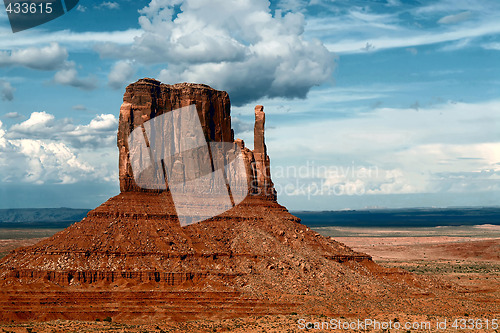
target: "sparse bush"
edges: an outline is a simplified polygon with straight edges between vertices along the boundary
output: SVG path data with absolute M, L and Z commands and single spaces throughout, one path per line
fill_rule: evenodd
M 108 322 L 112 322 L 112 318 L 108 316 L 109 317 L 104 318 L 103 321 Z

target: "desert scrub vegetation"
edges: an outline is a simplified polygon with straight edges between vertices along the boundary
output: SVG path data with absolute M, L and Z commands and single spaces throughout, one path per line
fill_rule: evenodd
M 423 261 L 409 263 L 401 262 L 394 262 L 384 263 L 383 265 L 387 267 L 395 267 L 400 268 L 412 273 L 419 274 L 443 274 L 462 273 L 466 274 L 471 273 L 481 273 L 500 274 L 500 265 L 495 263 L 485 262 L 471 263 L 473 262 L 446 262 L 424 261 Z

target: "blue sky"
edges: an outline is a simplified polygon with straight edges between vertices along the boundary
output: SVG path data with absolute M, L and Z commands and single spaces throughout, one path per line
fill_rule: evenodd
M 143 77 L 154 77 L 165 83 L 199 82 L 230 92 L 234 132 L 252 148 L 254 104 L 264 104 L 266 113 L 266 136 L 274 181 L 278 190 L 280 202 L 292 210 L 360 209 L 369 207 L 490 206 L 500 203 L 500 35 L 500 4 L 497 0 L 471 1 L 403 1 L 396 0 L 364 1 L 317 0 L 247 1 L 153 0 L 148 1 L 82 1 L 69 13 L 36 28 L 13 34 L 3 7 L 0 14 L 0 208 L 29 207 L 72 207 L 93 208 L 118 192 L 116 133 L 119 109 L 126 85 Z

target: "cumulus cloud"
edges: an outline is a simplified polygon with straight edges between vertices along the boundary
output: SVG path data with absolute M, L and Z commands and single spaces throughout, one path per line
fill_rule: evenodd
M 380 168 L 375 165 L 357 165 L 353 162 L 343 165 L 334 164 L 332 165 L 316 165 L 307 161 L 307 164 L 298 167 L 288 166 L 277 171 L 278 167 L 273 169 L 273 176 L 278 187 L 288 195 L 293 196 L 319 196 L 341 196 L 364 195 L 394 194 L 425 193 L 428 189 L 429 182 L 423 177 L 414 177 L 413 173 L 408 173 L 399 168 L 387 169 Z
M 22 49 L 18 49 L 5 51 L 0 51 L 0 67 L 5 67 L 20 66 L 37 70 L 47 70 L 45 71 L 57 70 L 54 77 L 53 82 L 64 85 L 67 85 L 86 90 L 91 90 L 97 88 L 97 79 L 92 76 L 83 78 L 79 78 L 74 61 L 68 61 L 68 51 L 57 43 L 53 42 L 49 46 L 41 47 L 30 47 Z M 0 80 L 0 97 L 4 100 L 12 100 L 14 90 L 8 82 Z
M 500 170 L 487 169 L 478 171 L 468 172 L 442 173 L 435 174 L 438 180 L 439 178 L 439 184 L 438 191 L 446 191 L 452 193 L 471 193 L 489 191 L 493 192 L 500 191 Z
M 86 90 L 91 90 L 96 88 L 97 84 L 97 78 L 90 76 L 84 78 L 80 78 L 76 69 L 76 64 L 72 61 L 68 61 L 68 51 L 57 43 L 53 42 L 48 46 L 42 47 L 30 47 L 22 49 L 17 49 L 5 51 L 0 51 L 0 67 L 5 67 L 20 66 L 37 70 L 44 70 L 48 71 L 57 70 L 54 77 L 53 81 L 59 84 L 72 86 Z M 3 100 L 12 100 L 14 90 L 8 81 L 0 80 L 0 95 Z
M 379 160 L 375 164 L 357 165 L 353 162 L 342 165 L 335 164 L 329 165 L 315 165 L 310 163 L 296 167 L 289 165 L 281 169 L 287 172 L 279 172 L 280 167 L 274 167 L 273 178 L 278 189 L 283 193 L 289 196 L 330 196 L 381 195 L 431 193 L 470 193 L 494 191 L 500 191 L 500 156 L 495 152 L 500 151 L 500 142 L 495 143 L 463 145 L 437 144 L 429 145 L 418 145 L 390 155 L 391 163 Z M 400 165 L 395 168 L 383 168 L 389 165 Z M 375 161 L 374 157 L 367 157 Z
M 7 51 L 0 51 L 0 67 L 21 66 L 38 70 L 55 70 L 60 68 L 65 65 L 65 62 L 68 57 L 67 49 L 54 42 L 48 46 L 37 48 L 39 47 L 30 47 L 22 49 L 18 49 Z
M 116 63 L 111 70 L 108 76 L 108 85 L 114 89 L 120 89 L 126 83 L 131 80 L 135 72 L 134 68 L 131 62 L 126 60 L 121 60 Z
M 20 139 L 25 138 L 45 140 L 60 140 L 69 144 L 73 147 L 79 148 L 86 147 L 92 148 L 107 147 L 113 146 L 116 136 L 116 130 L 119 122 L 113 114 L 102 114 L 95 117 L 86 125 L 74 125 L 70 119 L 60 119 L 56 120 L 54 115 L 43 111 L 41 112 L 33 112 L 28 119 L 23 122 L 11 126 L 7 135 L 11 139 Z
M 101 4 L 95 6 L 95 8 L 100 9 L 119 9 L 120 7 L 119 3 L 112 1 L 107 1 L 100 3 Z
M 396 194 L 419 193 L 424 193 L 429 191 L 429 187 L 428 180 L 421 176 L 411 173 L 407 173 L 400 169 L 393 169 L 391 170 L 378 170 L 377 175 L 381 177 L 374 177 L 368 178 L 363 182 L 363 188 L 366 194 Z
M 350 165 L 352 166 L 332 168 L 334 172 L 330 172 L 325 175 L 322 184 L 324 190 L 337 191 L 336 195 L 391 194 L 424 193 L 428 190 L 428 182 L 422 177 L 415 178 L 413 174 L 409 174 L 398 168 L 392 169 L 381 169 L 375 166 L 368 167 Z
M 55 118 L 53 115 L 49 114 L 44 111 L 40 112 L 33 112 L 27 120 L 21 123 L 13 125 L 10 129 L 11 132 L 16 134 L 20 137 L 27 135 L 38 137 L 43 137 L 56 135 L 57 133 L 54 132 L 54 126 L 59 126 L 60 128 L 61 124 L 56 124 L 54 120 Z
M 35 184 L 56 183 L 65 184 L 83 181 L 116 181 L 116 154 L 114 145 L 116 138 L 117 119 L 112 114 L 103 114 L 95 116 L 88 124 L 74 125 L 70 119 L 56 119 L 53 115 L 46 112 L 33 112 L 27 120 L 12 126 L 7 130 L 3 128 L 3 125 L 0 121 L 0 182 L 9 183 L 23 182 Z
M 97 116 L 87 125 L 79 125 L 61 135 L 64 140 L 71 142 L 73 146 L 78 147 L 113 147 L 116 141 L 116 131 L 118 127 L 118 120 L 113 114 L 102 114 Z
M 304 98 L 312 86 L 318 85 L 330 79 L 335 65 L 335 56 L 318 40 L 306 40 L 303 35 L 305 23 L 303 15 L 299 13 L 283 13 L 278 10 L 273 17 L 267 0 L 238 2 L 234 1 L 229 4 L 225 1 L 200 2 L 193 0 L 154 0 L 139 12 L 143 15 L 138 19 L 144 33 L 138 37 L 130 48 L 118 47 L 112 44 L 102 44 L 97 47 L 102 56 L 123 58 L 149 64 L 169 64 L 160 73 L 159 77 L 163 82 L 172 83 L 187 81 L 207 83 L 215 88 L 226 90 L 230 93 L 233 104 L 240 105 L 264 97 Z M 174 13 L 174 6 L 179 6 L 180 12 Z
M 85 90 L 94 90 L 97 86 L 97 78 L 92 76 L 88 76 L 84 78 L 80 78 L 73 62 L 67 62 L 65 68 L 62 69 L 56 72 L 53 79 L 54 82 L 62 85 L 66 85 L 78 88 Z
M 24 161 L 24 163 L 16 166 L 17 171 L 6 173 L 2 181 L 21 181 L 29 183 L 41 184 L 46 183 L 59 183 L 66 184 L 75 182 L 80 178 L 95 171 L 92 167 L 83 161 L 79 160 L 75 154 L 63 143 L 59 142 L 45 142 L 40 140 L 24 139 L 11 141 L 11 145 L 15 148 L 14 152 L 18 161 Z
M 10 82 L 4 80 L 0 80 L 0 95 L 2 100 L 7 101 L 11 101 L 14 99 L 14 95 L 13 94 L 15 90 L 10 83 Z

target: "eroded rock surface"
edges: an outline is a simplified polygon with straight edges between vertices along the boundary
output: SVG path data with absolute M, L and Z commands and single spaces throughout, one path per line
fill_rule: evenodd
M 195 104 L 206 141 L 213 142 L 234 142 L 234 134 L 231 128 L 230 103 L 228 94 L 223 91 L 218 91 L 202 84 L 183 83 L 172 85 L 167 85 L 153 79 L 143 79 L 127 86 L 120 112 L 117 143 L 119 151 L 119 166 L 120 188 L 121 192 L 136 191 L 145 191 L 135 184 L 130 159 L 130 153 L 128 145 L 128 139 L 131 132 L 153 118 L 176 109 L 189 106 Z
M 270 175 L 270 164 L 264 140 L 264 129 L 265 117 L 262 105 L 255 108 L 254 151 L 245 148 L 242 140 L 234 141 L 234 133 L 231 127 L 230 104 L 229 98 L 226 92 L 213 89 L 206 85 L 185 83 L 170 85 L 163 84 L 153 79 L 143 79 L 128 86 L 120 110 L 120 117 L 117 143 L 119 151 L 119 172 L 121 192 L 137 191 L 164 190 L 158 185 L 142 186 L 134 180 L 133 155 L 143 156 L 144 152 L 132 151 L 141 147 L 130 147 L 130 136 L 134 130 L 143 128 L 143 132 L 147 132 L 147 125 L 148 121 L 170 112 L 193 105 L 196 107 L 205 141 L 209 143 L 209 147 L 202 147 L 199 143 L 193 144 L 198 148 L 182 161 L 183 169 L 176 173 L 177 182 L 190 179 L 188 172 L 201 170 L 199 165 L 189 165 L 190 161 L 202 161 L 204 165 L 208 165 L 207 160 L 219 161 L 226 166 L 231 161 L 219 156 L 226 153 L 223 148 L 212 143 L 235 143 L 244 150 L 245 166 L 247 173 L 247 184 L 252 194 L 265 196 L 272 200 L 276 200 L 276 195 Z M 154 140 L 147 138 L 144 148 L 155 146 L 168 146 L 170 142 L 177 143 L 190 135 L 199 141 L 195 133 L 184 130 L 170 130 L 168 134 Z M 177 128 L 181 128 L 182 121 L 179 116 L 188 112 L 172 112 L 177 115 L 172 121 Z M 163 159 L 167 169 L 175 169 L 175 161 Z M 238 185 L 238 178 L 233 182 Z M 218 183 L 211 178 L 212 183 Z M 204 174 L 202 169 L 199 173 Z

